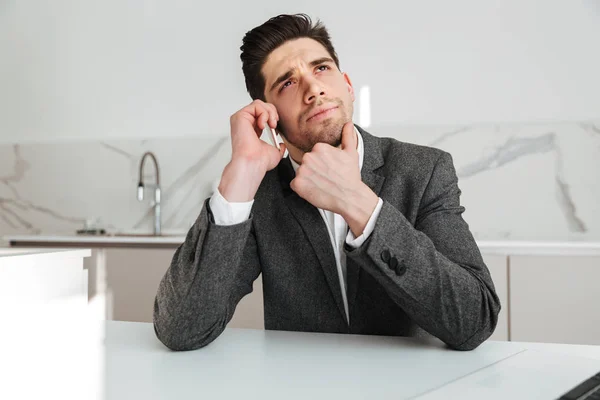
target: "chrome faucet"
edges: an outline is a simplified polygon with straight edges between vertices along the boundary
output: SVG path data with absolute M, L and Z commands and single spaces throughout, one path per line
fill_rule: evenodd
M 140 164 L 139 171 L 139 181 L 137 191 L 137 197 L 140 202 L 144 199 L 144 192 L 145 186 L 143 180 L 143 169 L 145 161 L 147 156 L 151 157 L 154 163 L 156 170 L 156 184 L 149 187 L 154 187 L 155 190 L 154 195 L 154 235 L 161 235 L 161 192 L 160 185 L 159 168 L 156 156 L 151 152 L 146 152 L 142 157 Z

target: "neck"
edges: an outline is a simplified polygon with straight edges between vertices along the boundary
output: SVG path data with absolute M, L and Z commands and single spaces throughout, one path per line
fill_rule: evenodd
M 301 162 L 302 158 L 305 153 L 286 142 L 286 148 L 288 149 L 289 157 L 300 166 Z

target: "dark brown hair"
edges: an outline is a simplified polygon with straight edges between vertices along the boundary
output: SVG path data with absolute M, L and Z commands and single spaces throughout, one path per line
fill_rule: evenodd
M 300 38 L 310 38 L 322 44 L 330 55 L 339 69 L 339 61 L 326 28 L 318 19 L 315 25 L 306 14 L 297 14 L 291 15 L 283 14 L 272 18 L 263 24 L 246 33 L 241 48 L 242 71 L 244 75 L 247 91 L 254 100 L 259 99 L 265 101 L 264 91 L 266 82 L 261 70 L 267 58 L 271 52 L 288 41 Z

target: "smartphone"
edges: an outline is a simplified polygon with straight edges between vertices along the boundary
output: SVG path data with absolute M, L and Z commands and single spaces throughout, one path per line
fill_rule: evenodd
M 273 143 L 274 146 L 279 150 L 280 150 L 280 146 L 278 141 L 277 138 L 278 133 L 277 133 L 276 129 L 269 127 L 269 131 L 270 130 Z

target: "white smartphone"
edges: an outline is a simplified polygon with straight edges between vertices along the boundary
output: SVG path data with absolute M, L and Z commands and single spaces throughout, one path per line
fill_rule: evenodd
M 278 141 L 277 138 L 277 133 L 276 129 L 268 127 L 270 128 L 271 135 L 272 137 L 273 145 L 279 150 L 280 150 L 280 146 Z

